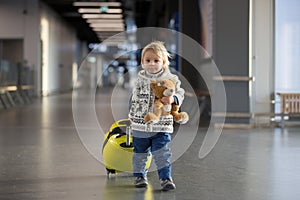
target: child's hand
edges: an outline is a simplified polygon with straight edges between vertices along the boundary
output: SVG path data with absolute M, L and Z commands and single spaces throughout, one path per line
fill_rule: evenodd
M 174 103 L 174 97 L 172 96 L 168 96 L 170 97 L 162 97 L 161 100 L 162 103 L 165 104 L 165 105 Z

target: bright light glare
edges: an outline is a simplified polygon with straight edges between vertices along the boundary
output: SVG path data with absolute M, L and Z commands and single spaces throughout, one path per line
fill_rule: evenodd
M 114 8 L 110 8 L 104 11 L 101 11 L 101 9 L 89 8 L 81 8 L 77 11 L 80 13 L 109 13 L 114 14 L 112 13 L 117 14 L 122 13 L 122 9 L 115 8 L 114 10 Z
M 81 16 L 85 19 L 93 19 L 97 18 L 102 19 L 122 19 L 122 15 L 120 14 L 84 14 Z
M 116 7 L 120 7 L 121 5 L 121 3 L 119 2 L 74 2 L 73 5 L 76 6 L 80 7 L 87 6 L 101 6 Z
M 45 94 L 46 90 L 47 92 L 49 88 L 48 82 L 49 66 L 49 23 L 47 19 L 43 18 L 41 20 L 41 32 L 42 48 L 42 94 Z

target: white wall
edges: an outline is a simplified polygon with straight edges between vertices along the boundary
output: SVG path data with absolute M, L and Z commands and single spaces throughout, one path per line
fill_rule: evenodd
M 24 36 L 24 23 L 26 20 L 25 16 L 23 13 L 25 1 L 23 0 L 16 0 L 12 1 L 0 1 L 0 14 L 1 12 L 0 23 L 1 27 L 0 32 L 0 37 L 3 39 L 10 39 L 23 38 Z
M 31 1 L 23 0 L 11 0 L 7 1 L 1 0 L 0 3 L 0 39 L 23 39 L 23 60 L 27 60 L 28 64 L 33 67 L 36 73 L 35 78 L 36 78 L 35 82 L 39 81 L 37 77 L 38 71 L 40 67 L 39 54 L 39 21 L 38 0 L 29 0 Z
M 48 7 L 41 2 L 40 9 L 41 20 L 46 21 L 47 25 L 47 31 L 41 24 L 41 29 L 47 32 L 47 37 L 46 39 L 42 37 L 43 44 L 42 53 L 43 60 L 42 75 L 43 73 L 42 80 L 42 94 L 46 95 L 54 93 L 67 91 L 71 89 L 73 85 L 72 79 L 73 65 L 76 61 L 76 34 L 74 29 L 66 24 L 66 22 L 58 15 Z
M 253 22 L 252 27 L 252 65 L 250 61 L 250 68 L 252 75 L 256 80 L 252 83 L 251 100 L 251 112 L 256 113 L 267 112 L 271 112 L 271 96 L 274 91 L 274 59 L 273 55 L 274 41 L 274 31 L 273 33 L 274 25 L 274 4 L 273 0 L 250 0 L 253 4 L 253 14 L 252 18 Z
M 23 49 L 23 59 L 28 61 L 28 64 L 34 68 L 35 72 L 35 87 L 37 95 L 41 94 L 42 86 L 42 82 L 47 85 L 42 92 L 45 95 L 53 93 L 66 91 L 71 89 L 73 84 L 72 79 L 72 74 L 73 64 L 76 63 L 76 46 L 77 42 L 75 30 L 71 27 L 57 14 L 41 1 L 37 0 L 0 0 L 0 39 L 22 39 L 24 44 Z M 40 59 L 43 54 L 43 50 L 41 48 L 41 19 L 43 18 L 49 22 L 48 36 L 48 44 L 47 48 L 48 58 L 48 67 L 44 77 L 42 77 L 42 72 L 46 69 L 41 67 L 42 60 Z

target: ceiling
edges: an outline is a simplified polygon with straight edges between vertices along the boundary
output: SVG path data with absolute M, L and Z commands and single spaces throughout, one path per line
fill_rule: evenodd
M 96 34 L 86 21 L 78 11 L 78 7 L 74 6 L 73 2 L 80 2 L 75 0 L 41 0 L 54 10 L 76 29 L 77 37 L 81 40 L 87 41 L 89 43 L 97 43 L 101 42 L 101 38 L 99 38 L 99 34 Z M 151 0 L 112 0 L 114 1 L 106 0 L 108 1 L 102 0 L 86 0 L 83 2 L 121 2 L 122 6 L 121 6 L 124 23 L 124 28 L 126 23 L 125 24 L 126 19 L 130 18 L 134 20 L 134 21 L 138 27 L 145 22 L 146 18 L 146 14 L 145 9 L 149 8 L 150 4 L 151 4 Z

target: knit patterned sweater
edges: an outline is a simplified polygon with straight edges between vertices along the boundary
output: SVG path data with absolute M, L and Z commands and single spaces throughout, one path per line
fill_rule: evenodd
M 138 75 L 133 92 L 131 100 L 131 106 L 128 117 L 132 120 L 132 129 L 136 131 L 143 132 L 149 132 L 147 133 L 156 132 L 164 132 L 173 133 L 173 115 L 163 116 L 160 118 L 159 122 L 152 124 L 151 123 L 145 124 L 144 119 L 145 115 L 149 112 L 153 112 L 153 105 L 155 100 L 155 96 L 151 90 L 150 85 L 151 81 L 166 79 L 171 79 L 176 82 L 176 88 L 175 97 L 179 106 L 180 106 L 184 98 L 184 89 L 180 88 L 181 83 L 177 75 L 173 74 L 168 71 L 163 70 L 155 74 L 148 74 L 145 70 L 141 70 Z

